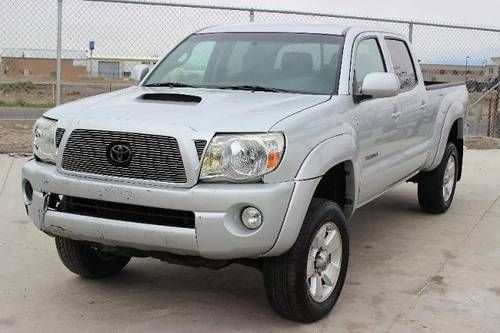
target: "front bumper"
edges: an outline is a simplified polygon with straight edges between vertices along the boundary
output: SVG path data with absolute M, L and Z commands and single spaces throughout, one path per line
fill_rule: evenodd
M 268 184 L 199 184 L 191 188 L 159 187 L 147 187 L 129 183 L 106 181 L 65 175 L 58 172 L 55 166 L 31 160 L 23 166 L 23 182 L 29 181 L 33 189 L 32 199 L 25 198 L 28 213 L 34 224 L 41 230 L 49 234 L 114 246 L 128 247 L 148 251 L 161 251 L 185 255 L 195 255 L 211 259 L 231 259 L 263 256 L 274 247 L 286 217 L 292 195 L 298 182 L 291 182 Z M 66 213 L 47 209 L 47 196 L 51 193 L 97 200 L 151 207 L 191 211 L 195 213 L 195 228 L 190 229 L 120 221 Z M 240 221 L 241 210 L 248 206 L 257 207 L 263 214 L 263 224 L 258 230 L 252 231 L 245 228 Z

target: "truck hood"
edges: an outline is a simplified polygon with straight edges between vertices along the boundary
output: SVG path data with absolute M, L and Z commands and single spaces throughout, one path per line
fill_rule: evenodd
M 277 122 L 293 114 L 327 101 L 331 96 L 262 92 L 206 89 L 174 88 L 158 88 L 133 87 L 123 90 L 84 99 L 64 105 L 48 111 L 44 116 L 59 120 L 59 126 L 66 128 L 81 128 L 144 132 L 149 133 L 163 133 L 174 129 L 209 134 L 216 132 L 252 132 L 267 131 Z

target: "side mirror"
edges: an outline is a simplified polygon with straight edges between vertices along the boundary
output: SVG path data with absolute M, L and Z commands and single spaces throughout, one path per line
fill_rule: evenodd
M 132 80 L 136 81 L 137 82 L 141 82 L 149 72 L 149 65 L 140 64 L 142 65 L 137 65 L 133 67 L 131 75 Z
M 400 84 L 399 79 L 396 75 L 392 73 L 387 73 L 377 72 L 375 73 L 371 73 L 366 76 L 363 81 L 361 92 L 362 95 L 369 96 L 373 98 L 380 98 L 393 97 L 398 95 L 400 91 Z

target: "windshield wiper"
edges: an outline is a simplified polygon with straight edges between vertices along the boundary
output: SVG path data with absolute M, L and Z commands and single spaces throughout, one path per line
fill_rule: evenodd
M 290 93 L 291 91 L 284 89 L 268 87 L 256 85 L 236 85 L 234 86 L 210 86 L 210 88 L 222 89 L 237 90 L 242 90 L 256 92 L 254 91 L 271 92 L 281 93 L 280 92 Z
M 181 88 L 198 88 L 195 86 L 178 82 L 159 82 L 157 83 L 152 83 L 143 85 L 146 87 L 168 87 L 172 88 L 176 87 Z

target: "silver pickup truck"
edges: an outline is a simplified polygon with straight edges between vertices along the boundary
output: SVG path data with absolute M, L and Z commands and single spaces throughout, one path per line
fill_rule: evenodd
M 348 267 L 349 241 L 347 222 L 356 210 L 402 182 L 411 181 L 418 184 L 418 199 L 423 212 L 442 214 L 450 207 L 462 167 L 464 119 L 469 100 L 465 85 L 426 84 L 408 40 L 401 35 L 377 29 L 348 28 L 329 25 L 248 25 L 207 28 L 188 36 L 151 70 L 144 66 L 135 67 L 134 76 L 141 81 L 138 86 L 69 103 L 48 111 L 35 125 L 33 140 L 34 158 L 24 165 L 22 186 L 27 213 L 38 229 L 53 237 L 62 262 L 70 271 L 87 278 L 102 278 L 120 272 L 132 257 L 152 257 L 169 262 L 217 269 L 233 263 L 250 265 L 263 272 L 266 292 L 271 306 L 284 317 L 301 322 L 314 322 L 329 313 L 340 295 Z

